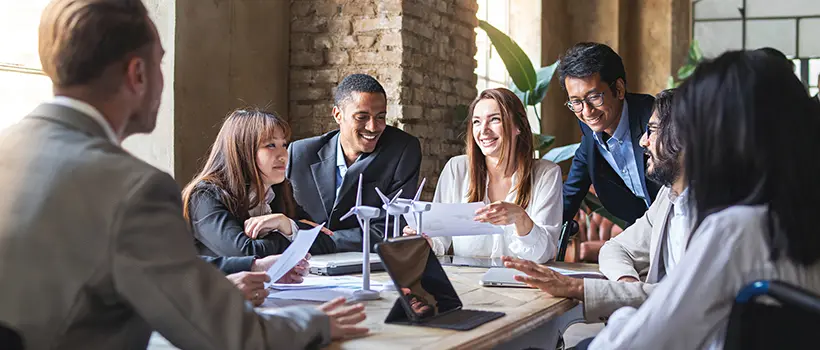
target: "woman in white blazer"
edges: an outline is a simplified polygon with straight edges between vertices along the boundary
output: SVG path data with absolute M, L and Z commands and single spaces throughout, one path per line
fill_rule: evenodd
M 533 138 L 524 105 L 512 91 L 502 88 L 484 90 L 471 105 L 466 140 L 466 155 L 455 156 L 449 160 L 440 174 L 433 201 L 443 203 L 483 202 L 487 205 L 476 212 L 475 220 L 502 226 L 504 234 L 471 236 L 441 237 L 427 238 L 437 255 L 444 255 L 452 244 L 454 254 L 458 256 L 489 257 L 513 256 L 538 262 L 545 262 L 553 258 L 556 254 L 562 216 L 562 183 L 560 167 L 550 161 L 533 159 Z M 411 227 L 405 227 L 404 235 L 413 235 L 417 233 Z

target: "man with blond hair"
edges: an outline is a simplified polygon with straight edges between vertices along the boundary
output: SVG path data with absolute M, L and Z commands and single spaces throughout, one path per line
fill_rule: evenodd
M 39 29 L 39 52 L 43 69 L 53 82 L 54 99 L 37 107 L 29 116 L 0 134 L 0 212 L 0 324 L 20 334 L 27 349 L 125 349 L 146 348 L 152 330 L 156 330 L 175 345 L 183 349 L 312 348 L 346 336 L 367 332 L 356 325 L 364 319 L 363 305 L 345 306 L 342 298 L 316 308 L 301 307 L 280 309 L 275 315 L 257 315 L 240 293 L 219 271 L 196 256 L 191 233 L 182 216 L 179 188 L 169 175 L 132 156 L 120 147 L 120 141 L 136 133 L 149 133 L 154 129 L 164 81 L 160 66 L 164 52 L 155 27 L 140 0 L 54 0 L 44 9 Z

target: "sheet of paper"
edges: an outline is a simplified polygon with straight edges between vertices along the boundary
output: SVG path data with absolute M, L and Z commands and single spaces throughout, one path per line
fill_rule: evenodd
M 336 288 L 322 288 L 320 289 L 298 290 L 274 291 L 268 295 L 268 299 L 300 300 L 304 301 L 325 302 L 332 300 L 339 297 L 344 297 L 349 300 L 354 298 L 354 289 Z
M 300 230 L 291 244 L 273 265 L 269 268 L 267 272 L 272 282 L 278 281 L 281 278 L 296 265 L 299 261 L 305 257 L 320 231 L 325 223 L 308 230 Z M 271 283 L 265 283 L 266 289 Z
M 474 221 L 475 211 L 485 206 L 484 203 L 476 202 L 471 203 L 431 203 L 431 210 L 422 214 L 423 224 L 422 230 L 429 236 L 433 237 L 438 236 L 453 236 L 484 235 L 499 234 L 503 233 L 503 227 Z M 411 227 L 415 228 L 416 224 L 413 213 L 403 214 L 406 221 Z
M 313 275 L 305 277 L 303 282 L 298 284 L 290 284 L 274 283 L 270 285 L 270 288 L 281 291 L 284 290 L 300 290 L 313 289 L 334 288 L 361 289 L 362 285 L 362 278 L 355 276 L 311 276 Z M 371 279 L 370 283 L 371 289 L 380 290 L 382 283 Z

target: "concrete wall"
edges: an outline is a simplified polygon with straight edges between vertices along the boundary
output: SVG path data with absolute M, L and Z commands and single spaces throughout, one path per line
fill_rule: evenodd
M 280 0 L 275 1 L 257 0 L 176 0 L 175 70 L 173 75 L 174 119 L 171 125 L 174 131 L 173 140 L 175 177 L 181 185 L 186 184 L 201 166 L 225 116 L 236 107 L 259 106 L 286 116 L 288 103 L 289 2 Z

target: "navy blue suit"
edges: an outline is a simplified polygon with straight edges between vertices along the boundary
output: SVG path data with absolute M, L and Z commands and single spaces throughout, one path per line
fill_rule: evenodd
M 563 187 L 564 210 L 564 220 L 571 220 L 577 211 L 592 184 L 605 209 L 625 221 L 630 225 L 647 211 L 647 204 L 643 199 L 635 195 L 626 185 L 618 174 L 605 159 L 598 148 L 591 129 L 586 125 L 579 121 L 582 134 L 582 140 L 573 160 L 570 171 Z M 644 191 L 650 198 L 650 202 L 654 200 L 661 185 L 645 179 L 646 159 L 644 149 L 640 146 L 639 141 L 651 116 L 654 97 L 649 95 L 627 93 L 625 97 L 628 105 L 629 123 L 634 154 Z

